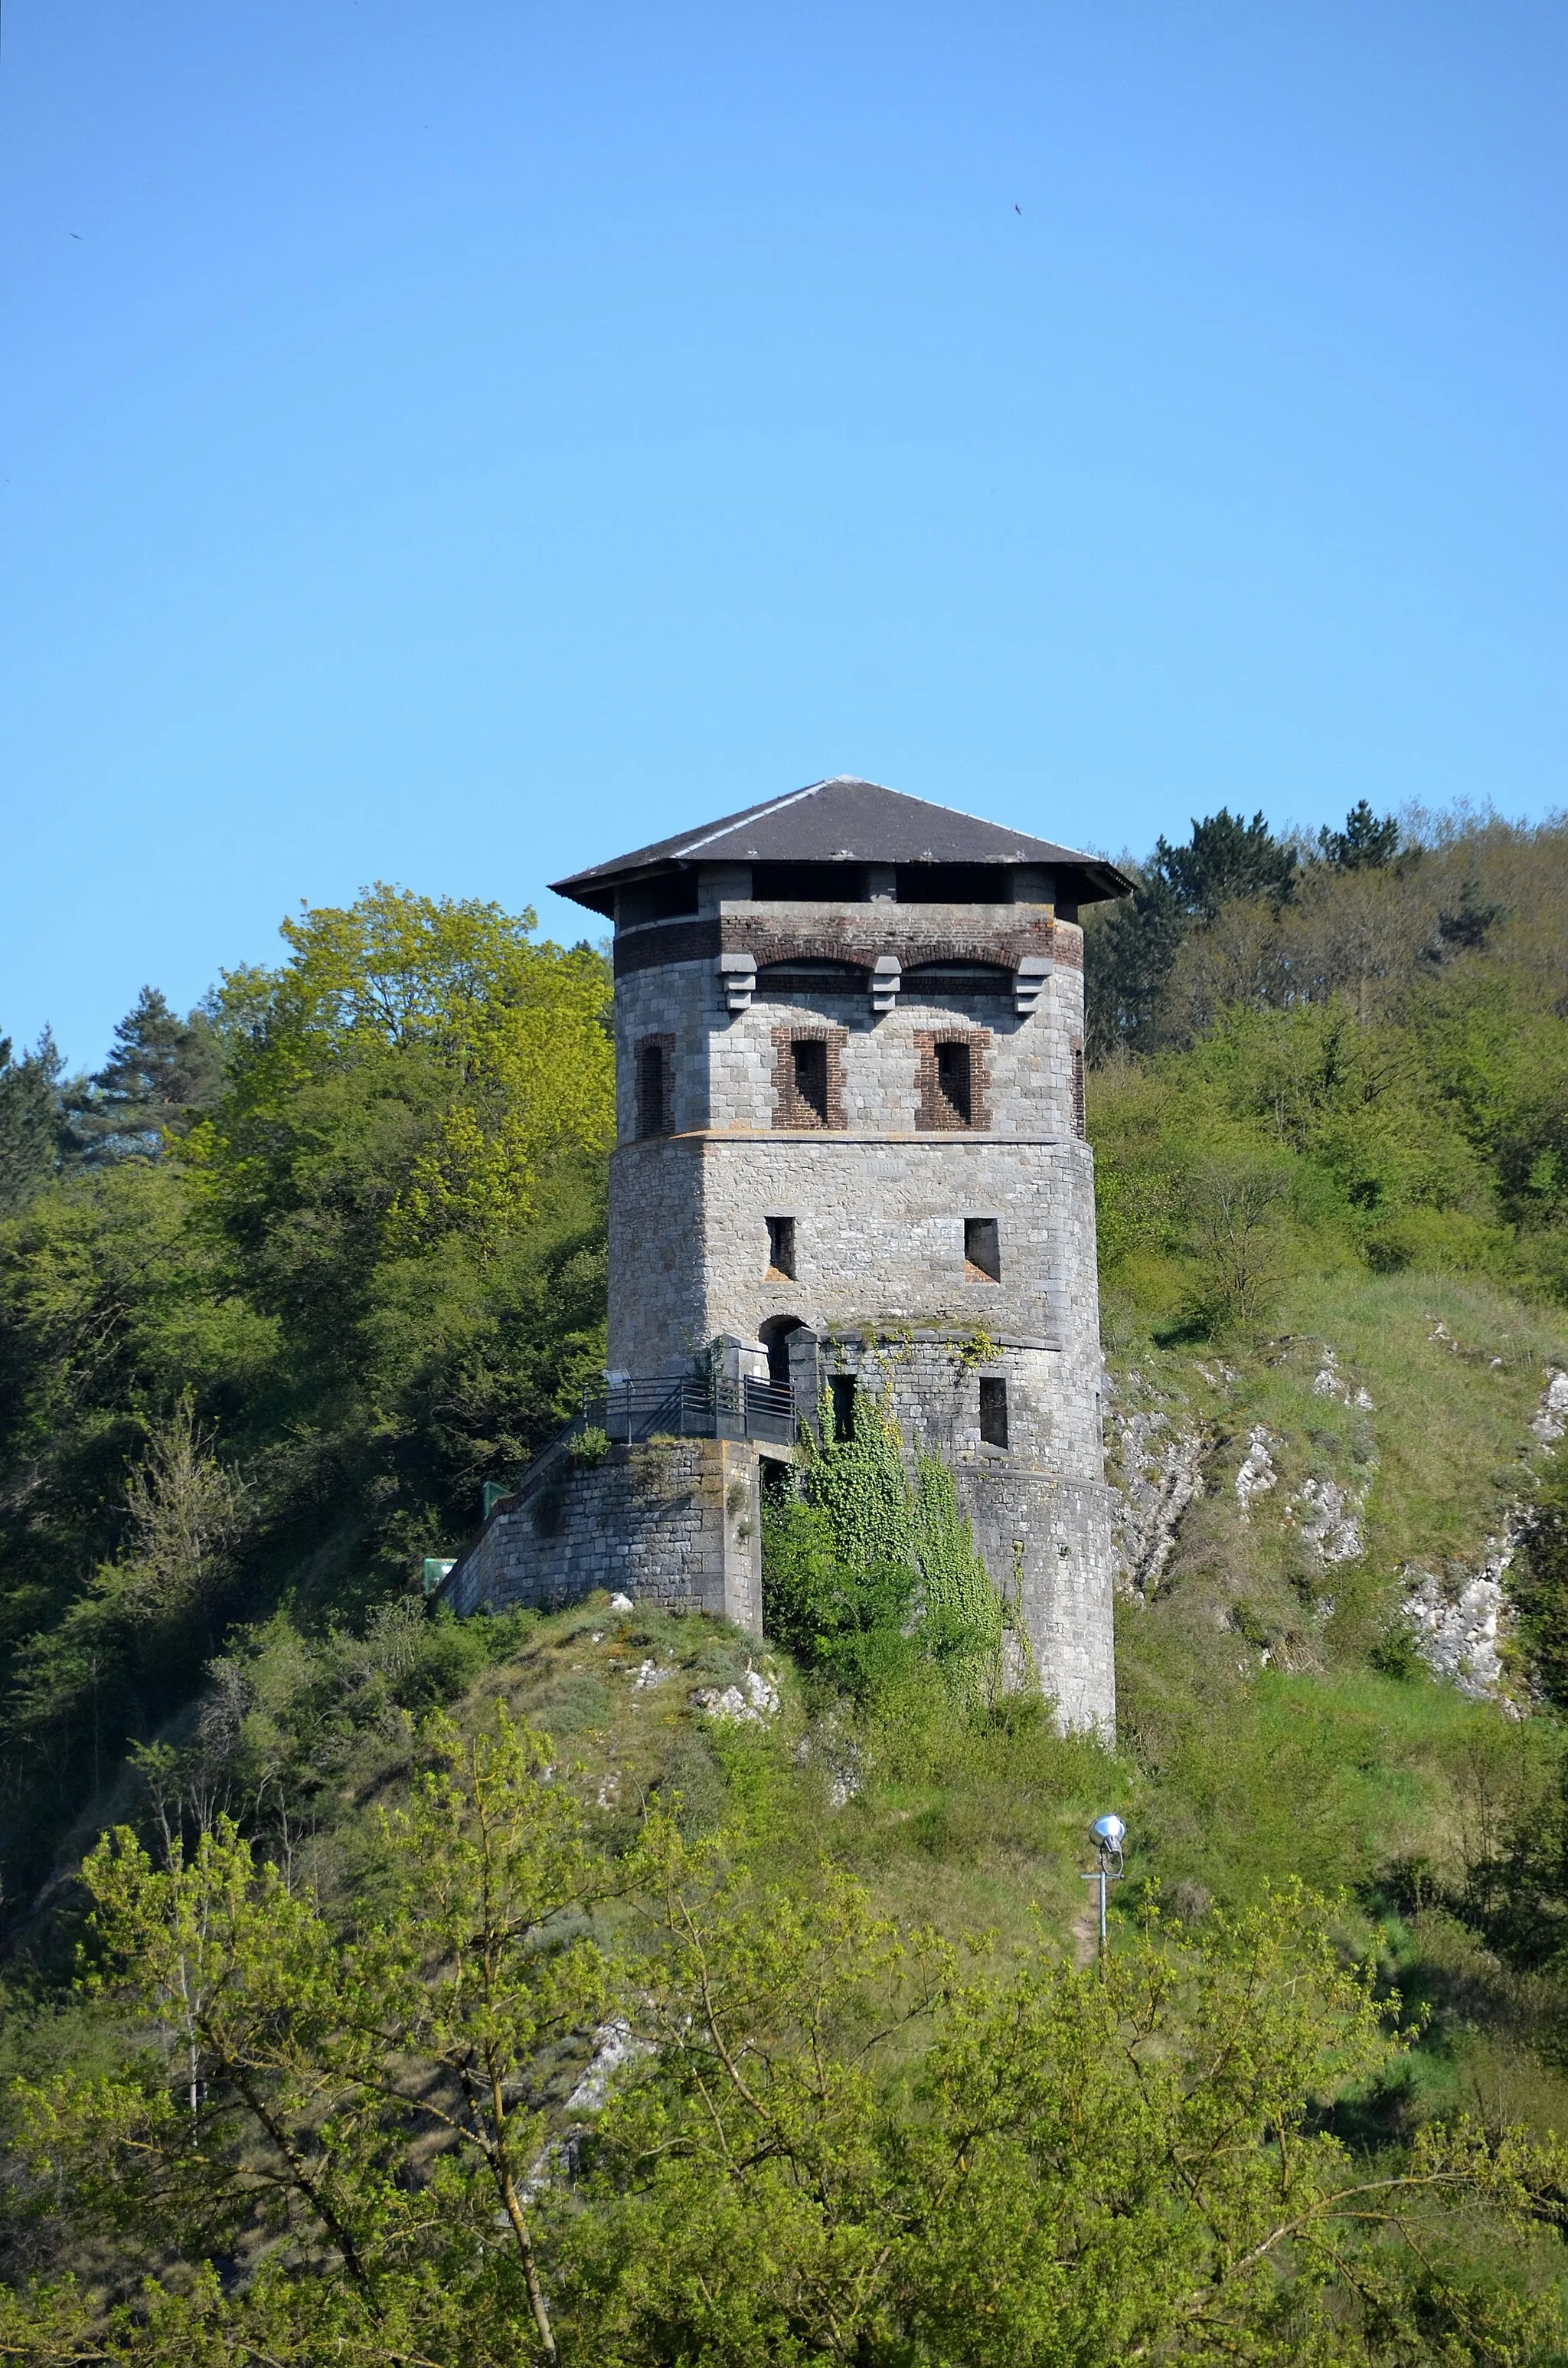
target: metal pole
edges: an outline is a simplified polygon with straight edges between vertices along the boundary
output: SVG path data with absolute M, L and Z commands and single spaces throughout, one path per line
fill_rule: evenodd
M 1107 1857 L 1103 1849 L 1099 1851 L 1098 1871 L 1098 1954 L 1103 1961 L 1107 1950 Z

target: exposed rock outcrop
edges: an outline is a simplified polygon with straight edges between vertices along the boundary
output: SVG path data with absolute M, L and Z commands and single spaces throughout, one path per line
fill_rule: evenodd
M 1432 1671 L 1471 1699 L 1495 1701 L 1518 1715 L 1517 1706 L 1508 1698 L 1505 1652 L 1512 1618 L 1505 1579 L 1523 1536 L 1526 1507 L 1515 1504 L 1500 1534 L 1487 1540 L 1480 1567 L 1472 1571 L 1457 1570 L 1443 1577 L 1423 1568 L 1408 1568 L 1401 1612 L 1421 1658 Z M 1548 1367 L 1539 1408 L 1528 1428 L 1539 1448 L 1554 1448 L 1568 1431 L 1568 1372 Z M 1457 1347 L 1440 1322 L 1430 1338 Z
M 1202 1425 L 1193 1418 L 1176 1426 L 1161 1408 L 1123 1407 L 1114 1403 L 1120 1393 L 1108 1373 L 1106 1394 L 1113 1401 L 1109 1416 L 1115 1463 L 1119 1467 L 1122 1508 L 1113 1527 L 1122 1589 L 1146 1601 L 1154 1592 L 1174 1548 L 1180 1521 L 1189 1504 L 1205 1492 L 1203 1464 L 1210 1442 Z M 1134 1372 L 1126 1378 L 1128 1392 L 1138 1390 L 1142 1377 Z

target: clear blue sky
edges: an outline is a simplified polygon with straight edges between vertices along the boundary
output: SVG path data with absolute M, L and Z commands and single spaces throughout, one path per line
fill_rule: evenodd
M 1313 825 L 1352 803 L 1472 798 L 1535 816 L 1563 801 L 1565 230 L 1568 9 L 1551 0 L 1163 0 L 603 6 L 597 0 L 6 0 L 0 62 L 0 1031 L 30 1040 L 48 1019 L 74 1063 L 93 1065 L 144 980 L 187 1005 L 228 964 L 275 957 L 279 916 L 381 879 L 538 906 L 553 934 L 593 926 L 541 891 L 564 871 L 827 773 L 851 770 L 1067 840 L 1136 848 L 1222 802 Z

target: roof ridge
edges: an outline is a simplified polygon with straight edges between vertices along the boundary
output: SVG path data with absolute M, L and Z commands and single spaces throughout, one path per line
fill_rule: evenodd
M 705 835 L 684 844 L 670 847 L 667 860 L 673 860 L 690 856 L 748 823 L 771 815 L 832 785 L 837 780 L 855 778 L 839 776 L 827 778 L 725 819 L 716 826 L 710 827 Z

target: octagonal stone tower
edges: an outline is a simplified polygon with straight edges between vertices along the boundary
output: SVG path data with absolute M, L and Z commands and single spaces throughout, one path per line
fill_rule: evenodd
M 1018 1602 L 1037 1678 L 1066 1725 L 1109 1731 L 1113 1721 L 1111 1493 L 1104 1482 L 1092 1156 L 1084 1139 L 1082 903 L 1126 893 L 1123 875 L 1094 858 L 857 780 L 835 778 L 560 881 L 557 892 L 614 920 L 619 1140 L 610 1168 L 609 1388 L 707 1372 L 791 1393 L 807 1419 L 825 1396 L 840 1424 L 852 1421 L 855 1390 L 891 1386 L 905 1436 L 949 1463 L 994 1580 Z M 757 1620 L 760 1572 L 730 1587 L 723 1609 Z M 744 1438 L 728 1450 L 732 1463 L 770 1451 Z

